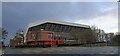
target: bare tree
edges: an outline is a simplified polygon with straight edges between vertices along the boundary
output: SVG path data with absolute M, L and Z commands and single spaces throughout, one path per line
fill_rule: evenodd
M 2 39 L 2 46 L 4 46 L 4 39 L 5 41 L 7 34 L 8 36 L 8 32 L 3 28 L 0 28 L 1 33 L 0 36 L 1 37 L 2 37 L 1 41 Z
M 22 38 L 24 38 L 24 30 L 22 29 L 18 29 L 16 33 L 16 35 L 17 35 Z
M 20 43 L 23 44 L 24 41 L 24 30 L 22 29 L 18 29 L 16 33 L 16 37 L 17 37 L 17 39 L 21 40 L 21 42 Z M 21 43 L 22 42 L 22 43 Z
M 75 29 L 73 30 L 71 30 L 71 35 L 77 42 L 78 45 L 80 40 L 80 42 L 85 42 L 85 39 L 83 37 L 82 32 Z
M 73 30 L 71 31 L 71 35 L 77 40 L 75 41 L 80 41 L 82 43 L 89 43 L 96 42 L 97 36 L 94 30 L 93 32 L 91 29 L 84 29 L 82 30 Z
M 2 47 L 2 28 L 0 26 L 0 50 Z
M 5 39 L 6 35 L 7 37 L 8 32 L 3 28 L 2 29 L 2 39 Z
M 2 28 L 0 26 L 0 41 L 2 38 Z
M 120 34 L 116 35 L 112 38 L 111 39 L 111 45 L 116 46 L 120 46 Z
M 91 43 L 96 42 L 97 38 L 97 33 L 94 31 L 90 29 L 86 29 L 83 34 L 85 38 L 87 43 Z

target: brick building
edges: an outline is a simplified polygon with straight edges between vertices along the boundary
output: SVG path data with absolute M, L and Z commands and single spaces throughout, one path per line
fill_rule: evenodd
M 12 39 L 10 39 L 9 47 L 14 47 L 18 45 L 23 45 L 23 39 L 24 38 L 20 37 L 19 33 L 16 33 L 16 36 Z
M 22 39 L 17 37 L 16 37 L 12 39 L 10 39 L 9 47 L 13 47 L 17 45 L 21 45 L 21 43 Z
M 51 45 L 64 44 L 69 43 L 70 44 L 74 44 L 75 43 L 75 39 L 72 35 L 71 37 L 71 31 L 74 30 L 83 31 L 87 29 L 90 29 L 90 26 L 81 24 L 72 23 L 60 21 L 48 20 L 44 20 L 36 23 L 33 23 L 29 24 L 25 32 L 24 39 L 24 43 L 27 45 Z

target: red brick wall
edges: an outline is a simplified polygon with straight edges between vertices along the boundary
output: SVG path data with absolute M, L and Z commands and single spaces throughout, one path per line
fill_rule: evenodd
M 29 32 L 31 31 L 27 32 L 26 39 L 27 43 L 29 41 L 33 41 L 32 34 L 36 34 L 33 32 Z
M 44 41 L 48 40 L 48 32 L 46 31 L 41 31 L 40 34 L 40 38 L 39 36 L 40 40 L 44 40 Z
M 31 32 L 27 32 L 26 39 L 26 41 L 29 41 L 31 38 Z
M 41 31 L 38 31 L 38 36 L 37 40 L 40 41 L 41 39 Z
M 47 41 L 48 39 L 48 32 L 46 31 L 38 31 L 38 35 L 36 40 L 35 41 L 32 37 L 32 34 L 35 34 L 36 36 L 36 32 L 31 32 L 29 31 L 26 36 L 26 42 L 37 41 Z
M 14 40 L 12 39 L 10 39 L 9 47 L 10 45 L 10 47 L 14 46 Z
M 16 45 L 19 45 L 20 44 L 22 40 L 19 38 L 13 38 L 15 39 L 10 39 L 10 44 L 9 42 L 10 47 L 12 47 Z

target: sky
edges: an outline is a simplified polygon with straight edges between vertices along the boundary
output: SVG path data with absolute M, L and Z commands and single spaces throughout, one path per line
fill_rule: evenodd
M 2 27 L 2 9 L 0 9 L 0 27 Z M 0 8 L 2 8 L 2 2 L 0 2 Z
M 113 32 L 117 32 L 118 30 L 118 3 L 114 2 L 3 2 L 2 5 L 2 27 L 6 29 L 7 30 L 9 34 L 8 33 L 8 38 L 6 39 L 6 43 L 8 43 L 10 39 L 14 37 L 15 33 L 18 29 L 24 28 L 30 23 L 46 19 L 51 19 L 65 21 L 69 22 L 82 24 L 89 25 L 95 25 L 99 28 L 104 30 L 106 33 Z
M 0 0 L 3 2 L 115 2 L 119 0 L 117 0 Z

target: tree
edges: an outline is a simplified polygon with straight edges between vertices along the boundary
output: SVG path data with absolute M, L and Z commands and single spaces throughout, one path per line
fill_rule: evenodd
M 8 33 L 3 27 L 2 30 L 2 39 L 5 39 Z
M 88 29 L 79 30 L 75 29 L 71 31 L 71 35 L 77 40 L 75 41 L 81 41 L 81 43 L 89 43 L 96 42 L 97 38 L 97 36 L 96 32 L 92 30 L 90 28 Z
M 0 26 L 0 41 L 2 38 L 2 28 Z
M 0 28 L 0 50 L 2 47 L 2 28 Z
M 17 34 L 20 38 L 24 38 L 24 30 L 22 29 L 18 29 L 16 33 L 16 36 Z
M 71 35 L 77 42 L 79 45 L 79 41 L 82 43 L 86 41 L 86 40 L 82 34 L 84 34 L 82 32 L 76 29 L 72 29 L 74 30 L 71 30 Z
M 91 43 L 96 42 L 97 38 L 97 33 L 94 31 L 90 29 L 86 29 L 83 33 L 83 34 L 85 38 L 87 43 Z
M 20 41 L 24 42 L 24 30 L 22 29 L 18 29 L 16 33 L 16 37 L 20 39 L 22 40 Z M 23 44 L 24 43 L 22 43 L 22 44 Z
M 6 35 L 7 37 L 8 33 L 4 28 L 0 28 L 1 33 L 0 36 L 1 37 L 2 37 L 1 41 L 2 39 L 2 46 L 4 46 L 4 43 L 3 45 L 5 38 L 6 40 Z
M 120 35 L 115 35 L 111 40 L 112 44 L 111 42 L 111 45 L 120 46 L 119 42 L 120 44 Z

